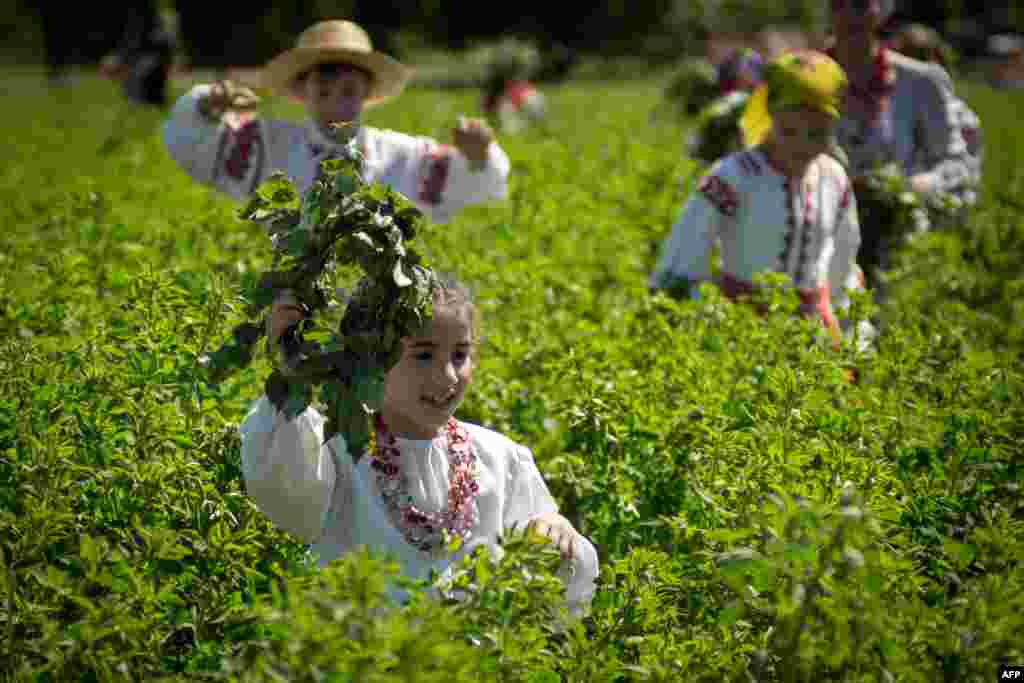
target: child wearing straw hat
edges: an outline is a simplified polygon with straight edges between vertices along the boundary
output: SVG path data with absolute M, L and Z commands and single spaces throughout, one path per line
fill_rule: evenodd
M 309 117 L 303 124 L 259 118 L 248 112 L 259 101 L 251 90 L 227 81 L 196 86 L 178 101 L 164 127 L 164 142 L 172 158 L 194 179 L 241 200 L 248 196 L 275 171 L 285 172 L 303 190 L 314 181 L 321 160 L 340 154 L 347 140 L 339 139 L 338 130 L 354 137 L 365 160 L 363 172 L 367 182 L 381 182 L 406 196 L 434 222 L 445 222 L 464 205 L 484 203 L 505 198 L 510 160 L 495 140 L 493 131 L 482 121 L 462 118 L 453 129 L 453 145 L 440 144 L 435 140 L 359 125 L 362 111 L 399 94 L 411 75 L 411 70 L 391 57 L 374 50 L 366 32 L 355 23 L 337 20 L 316 23 L 299 35 L 295 47 L 276 56 L 264 67 L 264 85 L 303 104 Z M 339 129 L 331 126 L 338 123 L 353 124 Z
M 680 290 L 694 296 L 696 283 L 712 280 L 708 260 L 714 244 L 721 244 L 721 276 L 716 282 L 730 299 L 746 298 L 752 291 L 754 274 L 766 271 L 788 274 L 801 299 L 804 313 L 818 317 L 837 344 L 841 334 L 836 310 L 848 306 L 848 291 L 861 286 L 855 259 L 859 242 L 857 211 L 850 182 L 841 164 L 827 153 L 846 82 L 842 69 L 826 55 L 809 50 L 785 54 L 768 63 L 763 70 L 764 83 L 753 92 L 741 120 L 747 149 L 723 157 L 704 175 L 686 204 L 663 248 L 650 282 L 652 289 Z

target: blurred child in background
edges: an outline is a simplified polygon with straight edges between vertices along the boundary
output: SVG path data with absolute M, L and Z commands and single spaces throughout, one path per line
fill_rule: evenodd
M 786 274 L 798 292 L 804 314 L 818 317 L 837 345 L 841 334 L 840 312 L 848 305 L 848 291 L 864 286 L 855 259 L 859 243 L 857 209 L 849 178 L 841 164 L 827 153 L 846 85 L 845 73 L 833 60 L 821 53 L 807 50 L 785 54 L 764 66 L 764 83 L 750 96 L 741 120 L 748 149 L 724 156 L 703 177 L 683 209 L 661 251 L 660 257 L 650 280 L 650 288 L 674 291 L 684 296 L 696 296 L 696 284 L 712 280 L 709 259 L 714 246 L 721 247 L 721 275 L 715 282 L 730 299 L 747 299 L 754 290 L 754 275 L 762 271 Z
M 734 50 L 717 68 L 717 81 L 720 95 L 703 109 L 699 115 L 694 130 L 687 142 L 688 155 L 707 164 L 742 148 L 742 135 L 739 125 L 739 120 L 751 92 L 761 84 L 764 60 L 758 52 L 750 48 Z
M 490 66 L 484 89 L 481 106 L 488 119 L 503 133 L 517 133 L 528 127 L 542 123 L 546 113 L 545 97 L 529 79 L 529 68 L 525 61 L 512 55 L 502 55 Z
M 382 182 L 407 197 L 434 222 L 445 222 L 462 207 L 505 198 L 510 162 L 487 123 L 475 119 L 459 120 L 453 130 L 453 146 L 441 144 L 434 140 L 360 125 L 363 110 L 400 94 L 412 71 L 396 60 L 374 49 L 365 30 L 352 22 L 336 20 L 316 23 L 300 35 L 295 47 L 278 55 L 263 68 L 264 83 L 277 93 L 302 103 L 308 116 L 303 124 L 256 117 L 249 112 L 259 100 L 251 90 L 228 81 L 196 86 L 178 100 L 164 129 L 164 142 L 172 158 L 193 178 L 238 199 L 247 197 L 276 170 L 287 174 L 304 191 L 316 177 L 322 160 L 345 154 L 345 145 L 354 141 L 365 159 L 363 174 L 367 183 Z

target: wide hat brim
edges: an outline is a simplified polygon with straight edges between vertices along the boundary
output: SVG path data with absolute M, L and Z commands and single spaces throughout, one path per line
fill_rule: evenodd
M 365 70 L 372 75 L 372 82 L 363 106 L 372 106 L 398 95 L 412 76 L 412 69 L 385 54 L 375 51 L 368 52 L 344 48 L 314 47 L 295 47 L 280 54 L 267 63 L 263 71 L 263 85 L 281 94 L 299 98 L 298 83 L 299 77 L 318 64 L 333 62 L 342 62 Z

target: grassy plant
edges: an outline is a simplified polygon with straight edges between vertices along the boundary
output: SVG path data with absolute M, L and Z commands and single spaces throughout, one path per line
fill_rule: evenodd
M 403 609 L 379 610 L 388 563 L 362 555 L 310 576 L 300 543 L 272 527 L 244 494 L 236 429 L 269 369 L 263 358 L 219 386 L 205 383 L 198 363 L 246 316 L 245 293 L 270 263 L 264 234 L 236 217 L 238 206 L 189 182 L 159 147 L 158 114 L 128 108 L 112 84 L 88 79 L 72 90 L 50 93 L 38 72 L 6 73 L 0 108 L 9 142 L 0 172 L 0 665 L 3 680 L 289 680 L 776 681 L 990 680 L 999 663 L 1024 661 L 1021 644 L 1024 441 L 1022 176 L 1016 165 L 1024 146 L 1011 121 L 1020 99 L 978 86 L 966 91 L 986 127 L 986 185 L 981 207 L 966 226 L 913 241 L 900 255 L 876 353 L 824 349 L 789 295 L 775 294 L 765 318 L 708 290 L 700 304 L 647 295 L 645 279 L 686 192 L 692 168 L 681 154 L 686 121 L 648 119 L 665 86 L 653 80 L 568 85 L 550 93 L 550 129 L 502 141 L 515 163 L 509 201 L 498 207 L 469 209 L 423 241 L 431 265 L 473 283 L 486 325 L 477 380 L 460 416 L 528 443 L 563 510 L 597 546 L 603 563 L 599 589 L 588 617 L 550 628 L 556 590 L 542 549 L 514 540 L 501 564 L 474 557 L 459 576 L 469 602 L 442 602 L 419 594 Z M 371 123 L 445 139 L 454 114 L 473 111 L 475 94 L 415 90 L 371 113 Z M 289 104 L 270 102 L 273 113 L 297 114 Z M 860 369 L 860 384 L 843 381 L 849 367 Z

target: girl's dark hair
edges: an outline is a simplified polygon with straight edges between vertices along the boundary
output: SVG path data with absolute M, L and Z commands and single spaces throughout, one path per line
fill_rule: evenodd
M 474 356 L 477 352 L 480 341 L 480 318 L 479 311 L 472 293 L 468 287 L 452 276 L 438 274 L 439 286 L 433 290 L 433 305 L 447 307 L 464 307 L 470 322 Z
M 437 283 L 432 293 L 432 307 L 455 307 L 464 308 L 470 323 L 474 358 L 475 358 L 481 339 L 479 311 L 472 293 L 468 287 L 453 277 L 437 273 Z M 347 304 L 346 311 L 340 327 L 344 334 L 359 334 L 376 328 L 372 308 L 364 293 L 365 280 L 356 285 Z

